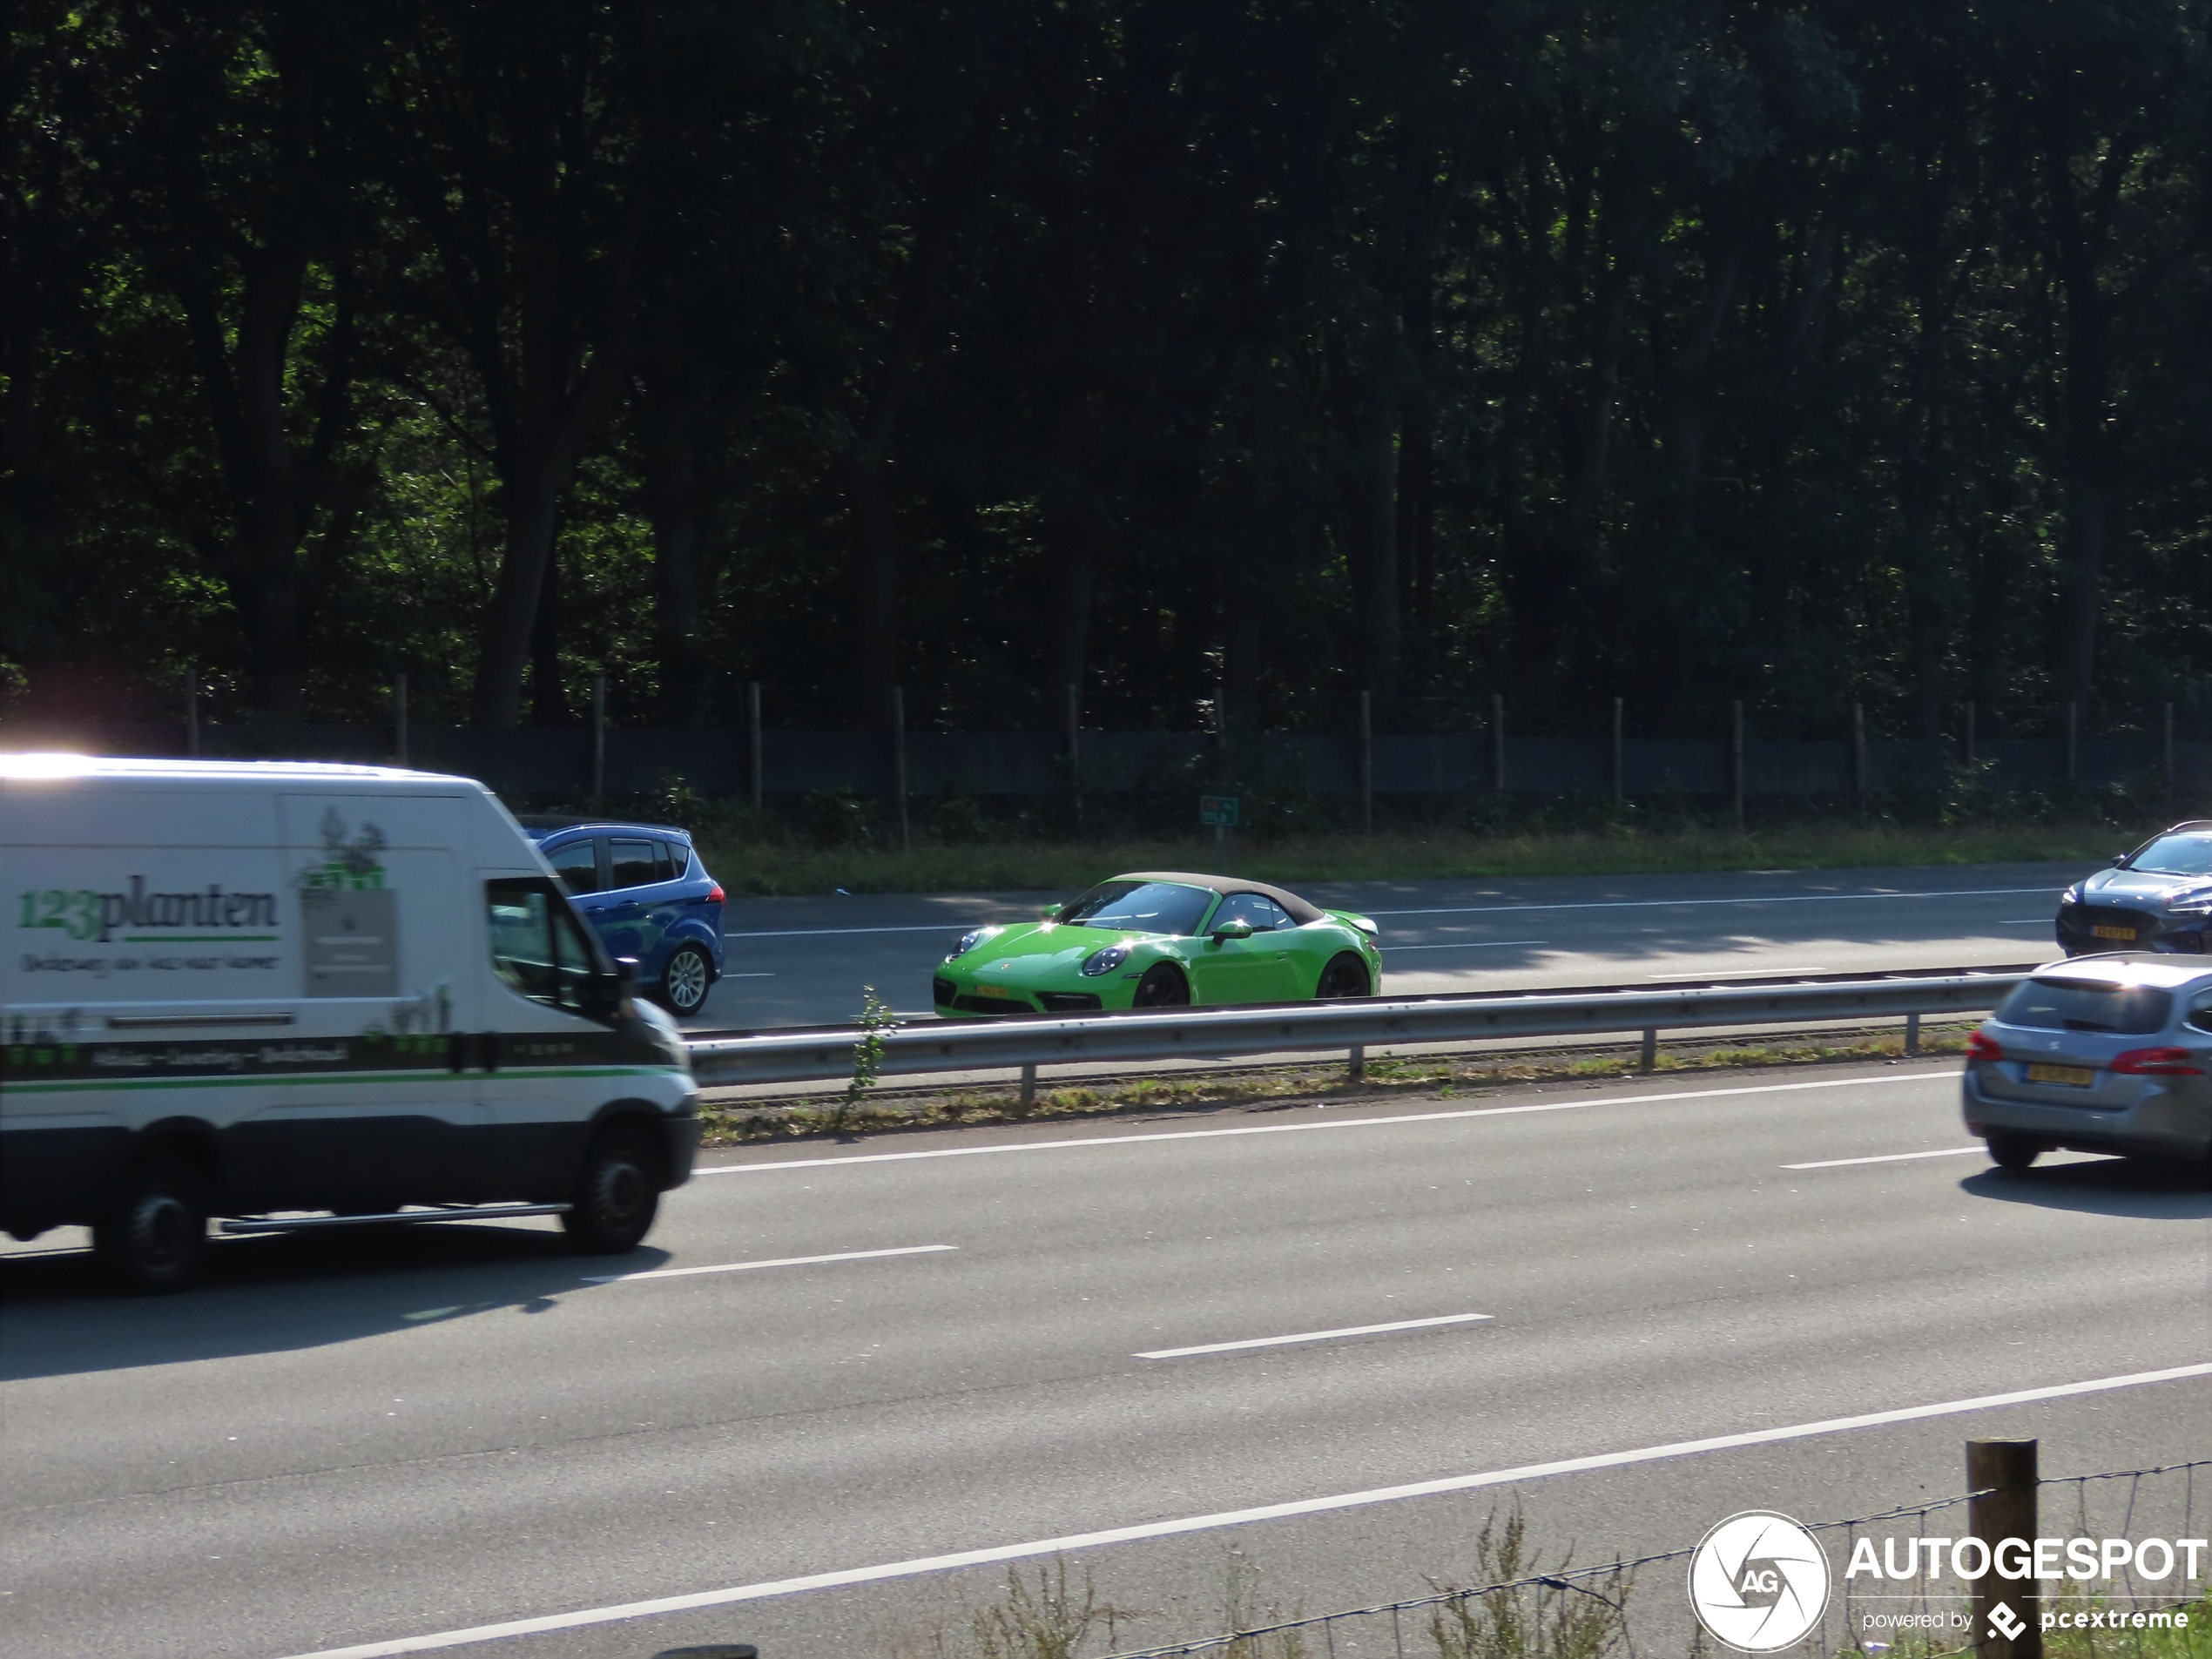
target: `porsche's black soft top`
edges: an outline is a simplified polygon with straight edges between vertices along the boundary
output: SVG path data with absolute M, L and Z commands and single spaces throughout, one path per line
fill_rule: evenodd
M 1244 892 L 1256 893 L 1274 901 L 1301 925 L 1321 920 L 1325 914 L 1309 901 L 1280 887 L 1253 880 L 1218 875 L 1184 872 L 1131 872 L 1110 879 L 1116 880 L 1168 882 L 1207 888 L 1226 894 Z

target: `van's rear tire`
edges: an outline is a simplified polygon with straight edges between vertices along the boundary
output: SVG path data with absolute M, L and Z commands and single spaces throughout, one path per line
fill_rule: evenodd
M 180 1290 L 198 1275 L 205 1260 L 209 1210 L 206 1180 L 198 1168 L 183 1159 L 165 1158 L 147 1162 L 132 1171 L 117 1204 L 93 1228 L 95 1253 L 105 1271 L 123 1290 L 134 1294 L 163 1294 Z
M 643 1133 L 633 1128 L 615 1128 L 604 1132 L 593 1142 L 572 1197 L 570 1210 L 560 1217 L 563 1227 L 577 1249 L 590 1254 L 623 1254 L 642 1243 L 657 1217 L 661 1169 L 655 1148 Z

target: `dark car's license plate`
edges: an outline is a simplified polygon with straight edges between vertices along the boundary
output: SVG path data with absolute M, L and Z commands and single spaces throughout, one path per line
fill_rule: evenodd
M 2028 1081 L 2087 1088 L 2094 1082 L 2095 1073 L 2089 1069 L 2053 1064 L 2037 1063 L 2027 1066 L 2027 1074 Z
M 2092 936 L 2101 939 L 2127 941 L 2133 941 L 2138 937 L 2138 930 L 2131 927 L 2125 927 L 2106 925 L 2098 925 L 2091 929 Z

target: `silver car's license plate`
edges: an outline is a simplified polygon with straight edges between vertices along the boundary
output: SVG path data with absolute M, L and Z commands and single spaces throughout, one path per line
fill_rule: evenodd
M 2094 1083 L 2095 1074 L 2091 1069 L 2054 1064 L 2033 1063 L 2026 1068 L 2028 1081 L 2078 1087 L 2088 1087 Z

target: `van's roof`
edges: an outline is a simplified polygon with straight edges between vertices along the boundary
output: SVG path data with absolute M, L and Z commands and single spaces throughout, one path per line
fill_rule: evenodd
M 375 782 L 481 786 L 461 777 L 394 767 L 300 761 L 201 760 L 113 758 L 64 752 L 0 752 L 0 782 L 102 779 L 205 782 L 229 781 L 239 784 Z

